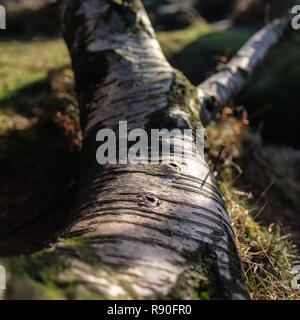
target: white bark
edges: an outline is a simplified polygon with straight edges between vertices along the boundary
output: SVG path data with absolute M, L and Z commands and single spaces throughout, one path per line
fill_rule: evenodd
M 278 42 L 283 34 L 289 26 L 291 22 L 292 16 L 287 16 L 289 17 L 279 20 L 277 20 L 266 26 L 248 40 L 245 44 L 236 54 L 224 67 L 221 71 L 210 77 L 198 86 L 199 93 L 199 98 L 201 102 L 201 119 L 203 124 L 206 124 L 211 121 L 215 114 L 236 94 L 245 86 L 254 70 L 263 60 L 272 47 Z
M 87 286 L 109 298 L 135 297 L 140 298 L 166 297 L 182 285 L 178 278 L 187 277 L 183 282 L 187 292 L 181 292 L 181 297 L 199 298 L 201 294 L 201 283 L 208 283 L 208 289 L 214 291 L 214 297 L 243 299 L 248 297 L 233 233 L 231 229 L 229 218 L 214 178 L 203 158 L 187 158 L 184 164 L 175 159 L 172 165 L 109 165 L 101 167 L 95 163 L 95 132 L 102 127 L 116 129 L 119 121 L 127 119 L 129 128 L 159 128 L 170 121 L 176 127 L 190 127 L 198 104 L 196 91 L 183 76 L 173 70 L 163 55 L 147 16 L 139 1 L 128 2 L 97 0 L 77 1 L 77 6 L 69 1 L 63 1 L 62 17 L 65 24 L 64 33 L 71 52 L 77 83 L 79 99 L 84 116 L 85 157 L 87 161 L 82 172 L 78 201 L 76 207 L 77 216 L 67 237 L 79 236 L 84 245 L 79 247 L 75 242 L 57 244 L 57 250 L 76 250 L 77 260 L 72 257 L 68 272 L 85 282 Z M 89 78 L 90 69 L 85 76 L 86 69 L 78 61 L 90 55 L 95 58 L 100 55 L 106 72 L 98 83 Z M 83 257 L 86 250 L 90 251 L 97 262 L 93 267 Z M 190 280 L 190 272 L 194 267 L 198 279 Z M 86 98 L 86 89 L 92 87 L 91 94 Z M 76 25 L 75 19 L 80 18 L 81 24 Z M 177 81 L 184 81 L 184 85 L 178 86 Z M 114 269 L 114 275 L 109 278 L 110 271 Z M 169 100 L 173 94 L 176 99 Z M 183 87 L 185 92 L 179 92 Z

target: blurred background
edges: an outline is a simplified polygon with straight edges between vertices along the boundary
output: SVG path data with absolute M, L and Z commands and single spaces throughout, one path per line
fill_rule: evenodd
M 0 4 L 7 8 L 7 30 L 0 30 L 0 229 L 0 255 L 15 255 L 34 252 L 42 248 L 54 239 L 57 231 L 63 228 L 74 198 L 80 165 L 81 137 L 79 114 L 74 88 L 74 80 L 67 49 L 61 36 L 57 1 L 43 0 L 2 0 Z M 270 290 L 268 282 L 256 286 L 268 276 L 268 266 L 275 263 L 280 275 L 273 278 L 286 277 L 286 266 L 292 264 L 290 256 L 296 257 L 294 244 L 300 244 L 300 128 L 298 119 L 300 104 L 300 35 L 296 32 L 289 32 L 271 52 L 255 73 L 246 88 L 225 107 L 207 128 L 208 144 L 208 154 L 227 204 L 237 236 L 245 269 L 258 276 L 249 285 L 255 288 L 256 298 L 265 297 Z M 194 84 L 198 84 L 220 69 L 245 42 L 259 29 L 276 18 L 283 16 L 297 1 L 284 0 L 143 0 L 167 59 Z M 283 289 L 278 285 L 268 296 L 292 295 L 287 288 Z

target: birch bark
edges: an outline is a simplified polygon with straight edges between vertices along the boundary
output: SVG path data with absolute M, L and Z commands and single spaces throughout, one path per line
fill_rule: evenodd
M 63 32 L 71 54 L 81 112 L 82 125 L 84 132 L 84 162 L 72 226 L 62 243 L 56 245 L 56 251 L 69 252 L 65 259 L 69 261 L 68 273 L 72 274 L 71 281 L 84 282 L 86 287 L 108 298 L 199 298 L 204 297 L 230 299 L 248 299 L 248 293 L 235 240 L 220 192 L 206 162 L 199 158 L 189 157 L 182 163 L 176 159 L 169 165 L 111 165 L 99 166 L 95 159 L 97 144 L 95 140 L 96 134 L 102 127 L 117 130 L 119 121 L 128 121 L 128 129 L 141 128 L 148 130 L 165 128 L 170 130 L 176 128 L 183 129 L 201 127 L 198 96 L 197 91 L 181 73 L 173 69 L 165 59 L 145 11 L 140 1 L 97 0 L 73 1 L 63 0 L 61 4 L 62 20 L 64 24 Z M 89 251 L 89 260 L 85 257 Z

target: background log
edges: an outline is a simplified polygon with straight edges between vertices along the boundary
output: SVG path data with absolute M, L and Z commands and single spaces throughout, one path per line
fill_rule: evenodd
M 236 94 L 246 85 L 255 69 L 263 60 L 272 47 L 278 43 L 284 33 L 290 25 L 292 17 L 292 14 L 281 20 L 278 19 L 267 25 L 253 36 L 247 42 L 236 54 L 222 69 L 222 70 L 209 78 L 198 86 L 199 92 L 199 97 L 201 101 L 201 122 L 205 125 L 211 121 L 216 113 Z

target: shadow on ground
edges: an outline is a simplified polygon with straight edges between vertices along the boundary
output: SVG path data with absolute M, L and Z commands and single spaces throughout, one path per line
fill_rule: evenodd
M 37 251 L 53 240 L 67 219 L 76 187 L 81 146 L 79 119 L 75 102 L 69 96 L 61 96 L 59 91 L 55 91 L 53 87 L 58 84 L 60 79 L 66 79 L 65 70 L 61 69 L 52 72 L 48 78 L 18 91 L 8 99 L 0 101 L 0 109 L 5 115 L 5 110 L 14 110 L 15 114 L 28 120 L 21 128 L 15 127 L 0 135 L 0 184 L 1 188 L 0 199 L 0 256 L 30 253 Z M 67 90 L 62 86 L 61 90 Z

